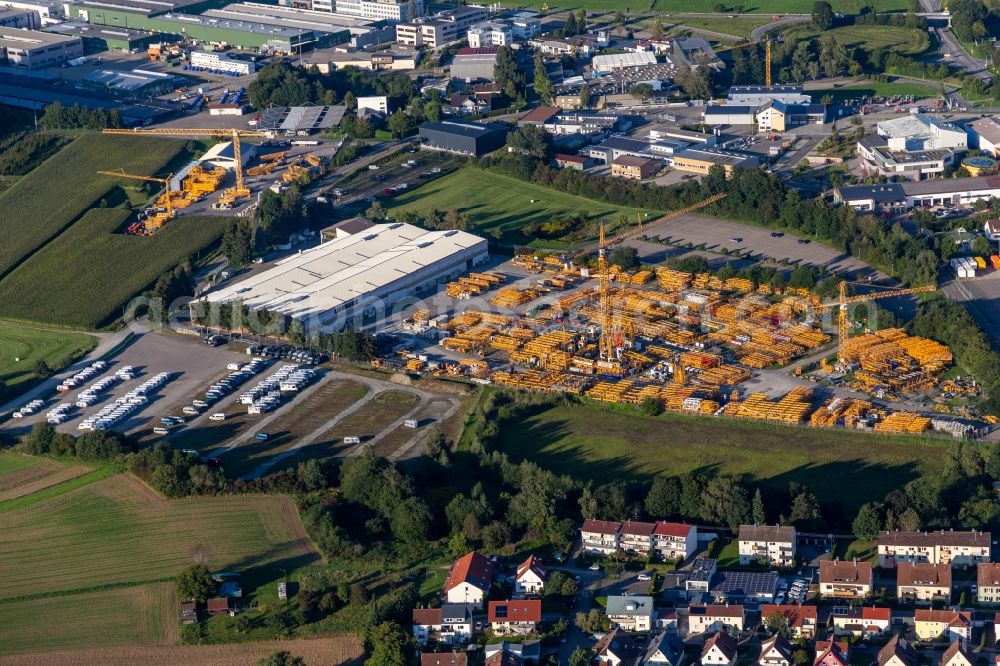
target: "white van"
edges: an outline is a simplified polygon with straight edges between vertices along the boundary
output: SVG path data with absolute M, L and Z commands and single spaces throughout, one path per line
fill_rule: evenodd
M 153 428 L 153 433 L 161 436 L 166 435 L 170 432 L 167 428 L 160 426 Z
M 354 436 L 347 436 L 343 438 L 344 444 L 360 444 L 360 437 Z
M 404 421 L 404 427 L 414 429 L 418 428 L 418 421 L 414 419 L 408 419 Z
M 213 413 L 209 418 L 209 420 L 214 421 L 223 421 L 227 418 L 225 413 Z

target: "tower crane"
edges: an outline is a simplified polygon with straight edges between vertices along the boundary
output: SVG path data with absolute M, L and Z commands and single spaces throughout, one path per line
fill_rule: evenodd
M 167 178 L 162 178 L 150 176 L 145 176 L 125 173 L 123 169 L 105 171 L 104 169 L 95 173 L 128 179 L 162 183 L 165 189 L 165 194 L 164 196 L 167 218 L 172 219 L 174 215 L 173 206 L 170 195 L 170 179 L 173 174 L 168 174 Z
M 772 76 L 771 72 L 772 68 L 772 61 L 771 40 L 769 38 L 765 40 L 765 87 L 772 88 Z
M 850 328 L 848 324 L 848 308 L 850 304 L 867 302 L 899 296 L 936 291 L 937 287 L 932 285 L 903 289 L 893 289 L 882 292 L 862 295 L 848 296 L 846 290 L 847 282 L 841 280 L 837 302 L 823 304 L 816 307 L 817 311 L 838 308 L 838 361 L 842 364 L 846 364 L 845 344 L 849 338 Z
M 223 199 L 233 200 L 246 198 L 250 197 L 250 191 L 245 183 L 242 163 L 240 138 L 257 137 L 272 137 L 273 133 L 269 131 L 219 128 L 215 129 L 191 128 L 157 128 L 155 129 L 104 129 L 101 133 L 110 134 L 139 135 L 146 136 L 193 137 L 212 137 L 218 140 L 227 139 L 232 140 L 234 157 L 235 187 L 223 192 Z
M 696 203 L 663 216 L 645 225 L 640 224 L 634 227 L 623 230 L 609 240 L 606 238 L 603 222 L 600 226 L 598 253 L 599 299 L 601 318 L 601 333 L 599 343 L 599 353 L 604 360 L 614 359 L 615 337 L 612 328 L 621 328 L 621 323 L 613 314 L 613 307 L 611 295 L 608 256 L 610 249 L 628 239 L 651 229 L 682 215 L 715 203 L 726 197 L 728 193 L 718 193 Z M 571 263 L 590 253 L 592 249 L 585 249 L 571 256 L 567 261 Z

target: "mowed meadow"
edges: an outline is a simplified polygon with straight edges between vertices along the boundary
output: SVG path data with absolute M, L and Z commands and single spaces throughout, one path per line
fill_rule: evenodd
M 187 565 L 201 561 L 214 570 L 241 570 L 261 566 L 301 566 L 320 559 L 303 529 L 290 498 L 271 496 L 243 496 L 165 500 L 130 476 L 119 474 L 35 503 L 0 512 L 5 537 L 0 542 L 0 604 L 48 595 L 100 590 L 114 586 L 133 586 L 171 580 Z

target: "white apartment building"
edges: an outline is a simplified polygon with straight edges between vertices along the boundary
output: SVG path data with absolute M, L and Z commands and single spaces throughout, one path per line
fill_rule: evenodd
M 583 548 L 586 552 L 609 554 L 618 550 L 620 546 L 622 523 L 615 521 L 604 521 L 589 519 L 584 521 L 581 531 L 581 540 Z
M 470 48 L 479 48 L 489 46 L 508 46 L 513 43 L 514 37 L 512 28 L 507 22 L 501 21 L 489 21 L 471 26 L 468 30 L 468 39 Z
M 880 532 L 878 538 L 878 550 L 879 566 L 891 566 L 902 562 L 969 565 L 990 561 L 991 545 L 991 536 L 990 532 L 970 531 L 942 531 L 935 532 Z
M 977 566 L 977 585 L 976 600 L 979 604 L 990 605 L 995 605 L 1000 604 L 1000 563 L 984 562 L 980 562 Z
M 761 563 L 782 567 L 794 567 L 796 554 L 796 532 L 795 527 L 763 525 L 741 525 L 739 532 L 739 558 L 741 564 Z
M 416 18 L 409 16 L 409 0 L 334 0 L 334 11 L 339 14 L 373 20 L 406 21 Z M 424 0 L 413 0 L 415 10 L 418 16 L 424 14 Z M 323 9 L 323 7 L 314 5 L 314 9 Z
M 398 44 L 417 47 L 422 45 L 432 48 L 438 48 L 452 42 L 466 38 L 470 27 L 487 19 L 489 13 L 484 6 L 468 5 L 441 12 L 429 17 L 418 18 L 396 26 L 396 40 Z
M 692 556 L 697 549 L 697 528 L 693 525 L 665 522 L 657 522 L 653 534 L 654 548 L 664 560 L 684 560 Z

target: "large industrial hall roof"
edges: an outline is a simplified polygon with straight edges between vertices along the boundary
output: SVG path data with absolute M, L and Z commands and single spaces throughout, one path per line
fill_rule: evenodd
M 240 299 L 249 308 L 275 311 L 299 319 L 309 319 L 340 308 L 348 309 L 361 298 L 438 262 L 485 243 L 484 239 L 462 231 L 429 231 L 404 223 L 377 224 L 368 230 L 326 242 L 283 260 L 270 269 L 256 274 L 207 296 L 209 302 L 229 302 Z

